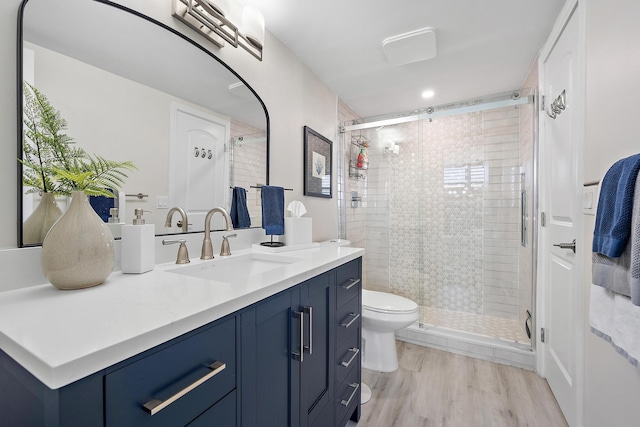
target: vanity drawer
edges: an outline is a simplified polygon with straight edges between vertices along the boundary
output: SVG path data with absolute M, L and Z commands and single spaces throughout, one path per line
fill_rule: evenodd
M 209 427 L 213 426 L 220 427 L 235 427 L 237 423 L 236 420 L 236 391 L 234 390 L 202 414 L 197 418 L 187 425 L 187 427 Z
M 336 384 L 342 383 L 347 375 L 350 371 L 355 366 L 360 366 L 361 352 L 359 340 L 359 328 L 352 331 L 352 332 L 345 341 L 338 349 L 336 353 L 336 357 L 335 361 L 336 365 Z
M 352 332 L 360 327 L 361 319 L 361 311 L 360 300 L 358 296 L 352 298 L 336 311 L 336 327 L 337 347 L 340 347 L 345 340 Z
M 235 388 L 236 384 L 236 318 L 231 318 L 173 345 L 109 374 L 105 378 L 105 399 L 106 427 L 138 426 L 183 426 L 190 422 Z M 153 407 L 153 400 L 163 401 L 160 406 Z
M 337 386 L 335 398 L 336 408 L 336 421 L 338 421 L 338 425 L 345 425 L 342 423 L 347 421 L 343 419 L 347 414 L 351 414 L 358 404 L 359 404 L 361 397 L 359 369 L 350 369 L 344 381 Z
M 339 307 L 355 296 L 359 294 L 361 286 L 360 259 L 357 259 L 341 266 L 336 269 L 337 297 L 337 307 Z

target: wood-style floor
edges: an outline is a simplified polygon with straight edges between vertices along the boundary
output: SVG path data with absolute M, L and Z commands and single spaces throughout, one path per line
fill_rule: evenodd
M 546 381 L 533 372 L 398 341 L 397 346 L 400 369 L 392 373 L 382 373 L 363 370 L 363 382 L 372 387 L 372 399 L 362 407 L 362 415 L 357 427 L 424 427 L 445 426 L 460 427 L 537 426 L 544 427 L 567 426 L 560 409 L 550 390 Z

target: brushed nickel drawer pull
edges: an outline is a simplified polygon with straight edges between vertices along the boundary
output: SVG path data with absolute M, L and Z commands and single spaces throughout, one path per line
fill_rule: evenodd
M 342 361 L 341 364 L 342 366 L 347 367 L 351 364 L 359 353 L 360 350 L 357 348 L 351 348 L 347 351 L 354 353 L 348 361 Z
M 349 406 L 349 405 L 356 394 L 360 386 L 361 385 L 357 383 L 353 383 L 348 386 L 354 388 L 348 400 L 342 400 L 340 403 L 344 406 Z
M 294 311 L 294 316 L 300 320 L 300 352 L 292 352 L 293 358 L 298 361 L 303 362 L 304 360 L 304 316 L 303 312 L 299 311 Z
M 353 317 L 350 322 L 346 322 L 346 320 L 341 323 L 341 326 L 347 328 L 351 326 L 360 316 L 360 313 L 353 313 L 353 312 L 348 315 Z
M 308 328 L 309 334 L 309 344 L 307 347 L 305 344 L 304 349 L 308 352 L 309 356 L 313 354 L 313 310 L 312 306 L 304 306 L 303 308 L 303 312 L 307 314 L 309 317 L 309 324 Z
M 342 285 L 342 288 L 346 290 L 348 290 L 352 288 L 354 286 L 360 283 L 360 279 L 349 279 L 349 280 L 351 283 L 347 285 L 345 284 Z
M 177 400 L 215 376 L 226 368 L 226 364 L 218 361 L 217 361 L 208 366 L 212 371 L 178 392 L 164 401 L 157 399 L 153 399 L 143 405 L 144 410 L 151 415 L 154 415 L 170 405 Z

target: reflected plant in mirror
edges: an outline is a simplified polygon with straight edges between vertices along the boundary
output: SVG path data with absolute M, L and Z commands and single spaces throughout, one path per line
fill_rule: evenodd
M 269 184 L 269 118 L 263 102 L 244 80 L 199 42 L 209 46 L 195 31 L 171 17 L 171 8 L 156 7 L 159 14 L 165 13 L 173 28 L 123 6 L 136 1 L 115 3 L 107 0 L 22 0 L 19 31 L 20 84 L 25 80 L 44 93 L 72 126 L 72 134 L 87 152 L 98 153 L 112 159 L 128 159 L 140 170 L 131 175 L 117 197 L 119 215 L 110 226 L 115 238 L 119 237 L 119 224 L 131 222 L 135 208 L 154 212 L 147 214 L 147 223 L 154 223 L 157 236 L 184 232 L 174 223 L 165 228 L 165 219 L 170 208 L 179 206 L 189 215 L 188 232 L 201 232 L 204 228 L 204 216 L 213 207 L 230 208 L 233 187 L 245 187 L 252 228 L 261 226 L 260 192 L 250 187 Z M 22 216 L 19 228 L 38 202 L 38 193 L 26 193 L 30 188 L 26 184 L 19 189 Z M 211 225 L 212 230 L 224 229 L 221 218 L 216 217 Z M 22 245 L 31 244 L 19 230 Z M 18 103 L 20 112 L 23 100 L 20 96 Z
M 137 169 L 131 161 L 112 161 L 97 155 L 90 155 L 81 148 L 74 146 L 75 141 L 63 131 L 67 129 L 67 123 L 59 111 L 54 108 L 43 93 L 25 81 L 23 85 L 23 94 L 25 101 L 23 115 L 24 128 L 22 146 L 22 159 L 18 159 L 23 166 L 22 181 L 26 194 L 39 193 L 41 200 L 37 207 L 25 222 L 23 228 L 23 240 L 25 244 L 41 244 L 49 230 L 62 214 L 54 197 L 59 196 L 70 196 L 75 191 L 82 191 L 89 196 L 114 198 L 114 191 L 122 186 L 127 175 L 124 171 Z

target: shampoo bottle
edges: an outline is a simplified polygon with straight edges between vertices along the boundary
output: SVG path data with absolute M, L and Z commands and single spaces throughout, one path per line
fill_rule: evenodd
M 143 217 L 144 209 L 135 209 L 134 213 L 135 217 L 132 224 L 123 225 L 121 232 L 121 271 L 124 273 L 143 273 L 153 269 L 155 261 L 155 226 L 152 224 L 145 224 L 145 220 Z

